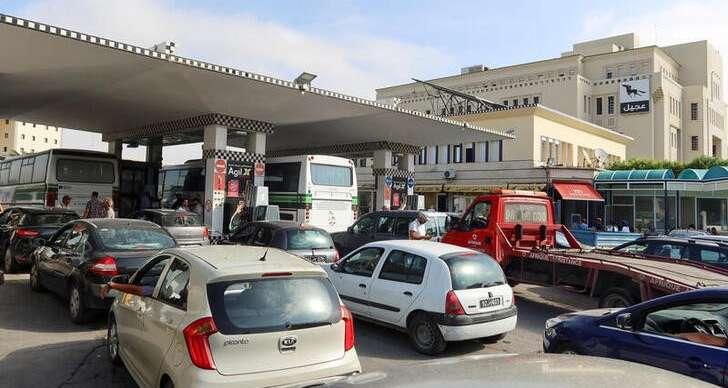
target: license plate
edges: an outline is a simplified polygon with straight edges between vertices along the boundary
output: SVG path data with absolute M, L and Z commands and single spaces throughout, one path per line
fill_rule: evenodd
M 485 308 L 497 306 L 501 305 L 501 297 L 498 297 L 494 298 L 484 299 L 480 300 L 480 308 Z

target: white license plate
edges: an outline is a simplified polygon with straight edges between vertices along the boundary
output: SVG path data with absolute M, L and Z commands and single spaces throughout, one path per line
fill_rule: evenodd
M 501 297 L 498 297 L 494 298 L 484 299 L 480 300 L 480 308 L 485 308 L 497 306 L 501 305 Z

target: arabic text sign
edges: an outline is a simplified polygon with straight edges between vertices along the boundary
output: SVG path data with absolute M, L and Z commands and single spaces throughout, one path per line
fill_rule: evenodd
M 620 99 L 620 111 L 622 114 L 646 112 L 650 110 L 650 79 L 639 79 L 637 80 L 625 81 L 620 83 L 619 95 Z

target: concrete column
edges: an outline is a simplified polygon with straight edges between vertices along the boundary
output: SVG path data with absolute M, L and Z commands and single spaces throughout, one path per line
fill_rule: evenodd
M 162 155 L 163 147 L 162 140 L 159 138 L 150 139 L 146 148 L 146 162 L 149 163 L 159 164 L 161 165 L 163 157 Z
M 265 154 L 266 142 L 266 134 L 259 132 L 248 132 L 247 135 L 247 141 L 246 152 L 250 153 L 261 154 Z
M 108 153 L 114 154 L 115 155 L 117 159 L 121 160 L 122 158 L 123 148 L 123 144 L 121 140 L 114 140 L 116 141 L 112 141 L 108 142 Z
M 405 154 L 400 156 L 398 168 L 401 170 L 410 171 L 414 172 L 414 167 L 415 155 L 411 154 Z
M 487 143 L 483 142 L 476 142 L 475 145 L 475 162 L 477 163 L 481 163 L 486 162 L 486 152 L 485 148 Z
M 149 139 L 146 149 L 146 161 L 148 165 L 147 170 L 146 168 L 145 191 L 147 192 L 153 197 L 157 196 L 159 181 L 159 172 L 162 166 L 163 158 L 163 144 L 161 138 Z
M 212 157 L 205 160 L 205 207 L 204 220 L 206 225 L 212 233 L 223 233 L 223 228 L 225 191 L 225 172 L 227 164 L 225 160 Z M 228 132 L 226 127 L 218 125 L 204 126 L 203 143 L 203 150 L 211 151 L 214 150 L 225 150 L 227 145 L 227 136 Z M 222 172 L 216 171 L 216 167 L 218 168 L 222 167 Z M 216 180 L 222 179 L 222 182 L 218 182 L 216 187 Z M 220 161 L 220 165 L 216 164 Z
M 385 207 L 389 208 L 391 205 L 391 199 L 387 196 L 385 199 L 385 175 L 374 175 L 376 194 L 375 210 L 379 210 Z M 392 154 L 390 150 L 378 150 L 374 152 L 374 158 L 372 168 L 375 169 L 386 169 L 391 168 L 392 162 Z

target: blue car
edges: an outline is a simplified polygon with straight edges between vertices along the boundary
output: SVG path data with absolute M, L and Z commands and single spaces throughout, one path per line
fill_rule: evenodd
M 698 290 L 665 296 L 622 309 L 609 309 L 591 310 L 563 315 L 546 321 L 543 343 L 544 351 L 548 353 L 571 353 L 620 359 L 655 366 L 686 375 L 717 385 L 728 386 L 728 323 L 728 288 L 709 287 Z

